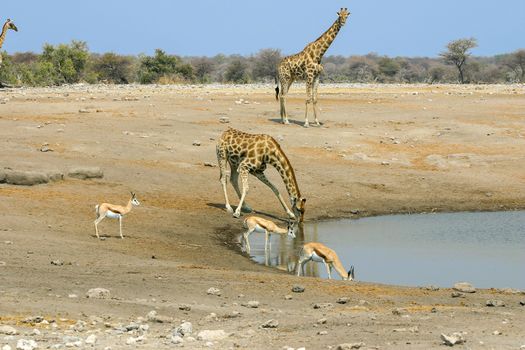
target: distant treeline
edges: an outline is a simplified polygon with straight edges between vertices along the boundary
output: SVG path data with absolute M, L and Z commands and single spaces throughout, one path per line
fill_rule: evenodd
M 3 53 L 3 63 L 0 69 L 0 82 L 14 86 L 49 86 L 82 82 L 91 83 L 112 83 L 116 84 L 139 83 L 147 84 L 152 83 L 166 84 L 175 83 L 233 83 L 274 82 L 277 64 L 282 56 L 280 51 L 275 49 L 264 49 L 253 55 L 248 56 L 232 55 L 217 55 L 213 57 L 183 57 L 168 54 L 158 48 L 153 56 L 142 55 L 132 56 L 109 53 L 102 54 L 90 53 L 85 42 L 73 41 L 68 44 L 44 45 L 41 55 L 31 52 L 17 53 L 10 55 Z M 508 83 L 525 82 L 525 50 L 489 57 L 478 57 L 466 55 L 467 61 L 460 67 L 443 53 L 439 58 L 413 57 L 393 57 L 381 56 L 373 53 L 363 56 L 327 56 L 323 59 L 324 71 L 321 77 L 322 82 L 399 83 L 456 83 L 461 80 L 458 76 L 458 68 L 462 68 L 462 81 L 468 83 Z

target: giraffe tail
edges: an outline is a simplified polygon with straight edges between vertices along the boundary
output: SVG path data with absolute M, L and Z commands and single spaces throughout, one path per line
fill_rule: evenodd
M 275 94 L 276 100 L 279 100 L 279 80 L 277 75 L 273 78 L 275 78 L 275 81 L 276 87 L 275 89 L 276 95 Z

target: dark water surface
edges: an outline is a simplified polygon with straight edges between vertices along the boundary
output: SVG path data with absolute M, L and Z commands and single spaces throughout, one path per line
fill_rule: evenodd
M 457 281 L 467 281 L 480 288 L 503 288 L 507 287 L 525 289 L 525 211 L 513 211 L 511 212 L 477 212 L 395 215 L 365 218 L 354 220 L 349 219 L 305 224 L 304 229 L 294 241 L 278 235 L 272 235 L 272 243 L 268 261 L 269 265 L 290 271 L 295 270 L 295 264 L 302 243 L 311 241 L 322 242 L 337 252 L 344 266 L 348 269 L 350 265 L 355 265 L 356 279 L 364 281 L 413 286 L 434 285 L 448 288 Z M 253 233 L 250 237 L 253 259 L 260 263 L 265 263 L 264 242 L 264 234 Z M 309 262 L 307 266 L 307 275 L 327 278 L 324 265 Z M 340 278 L 334 270 L 332 274 L 332 278 Z

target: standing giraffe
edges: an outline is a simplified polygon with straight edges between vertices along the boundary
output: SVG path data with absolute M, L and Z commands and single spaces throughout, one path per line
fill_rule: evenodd
M 2 31 L 0 35 L 0 49 L 1 49 L 5 40 L 6 34 L 9 29 L 11 29 L 15 31 L 18 31 L 18 29 L 14 23 L 9 19 L 7 19 L 3 26 Z M 2 64 L 2 56 L 0 52 L 0 67 Z
M 308 105 L 313 102 L 313 108 L 316 125 L 320 125 L 318 120 L 317 99 L 317 91 L 319 83 L 319 77 L 323 69 L 321 62 L 323 56 L 335 38 L 341 28 L 345 23 L 347 18 L 350 14 L 345 7 L 338 12 L 338 17 L 331 27 L 316 40 L 308 45 L 299 53 L 283 58 L 279 64 L 278 69 L 278 85 L 276 88 L 276 99 L 280 100 L 280 113 L 282 124 L 289 124 L 288 118 L 285 105 L 285 96 L 294 80 L 298 79 L 302 79 L 306 80 L 306 107 L 304 127 L 309 127 L 308 114 Z
M 248 174 L 252 174 L 271 189 L 277 197 L 290 218 L 303 222 L 306 199 L 301 196 L 293 168 L 277 141 L 267 134 L 250 134 L 239 131 L 229 127 L 221 136 L 217 143 L 217 156 L 220 169 L 220 180 L 224 193 L 227 211 L 235 217 L 239 217 L 242 209 L 253 211 L 244 201 L 249 188 L 248 183 Z M 277 188 L 265 177 L 264 172 L 268 164 L 276 168 L 284 182 L 292 205 L 292 211 L 288 208 Z M 231 183 L 240 199 L 239 205 L 234 213 L 229 203 L 226 185 L 231 172 Z M 242 182 L 242 194 L 239 189 L 238 182 L 239 174 Z M 227 170 L 227 162 L 230 166 L 230 171 Z

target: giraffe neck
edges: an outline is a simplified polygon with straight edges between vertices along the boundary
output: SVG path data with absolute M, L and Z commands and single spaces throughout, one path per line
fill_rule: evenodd
M 275 152 L 274 157 L 270 162 L 276 169 L 279 173 L 286 187 L 291 202 L 294 203 L 301 197 L 300 191 L 297 182 L 293 168 L 287 157 L 277 144 L 277 147 Z
M 3 26 L 2 31 L 0 35 L 0 48 L 2 47 L 5 40 L 5 38 L 8 28 L 7 29 L 8 23 L 7 21 Z
M 324 32 L 319 38 L 309 45 L 313 53 L 313 59 L 320 63 L 322 58 L 324 54 L 328 49 L 334 40 L 342 26 L 338 18 L 327 31 Z

